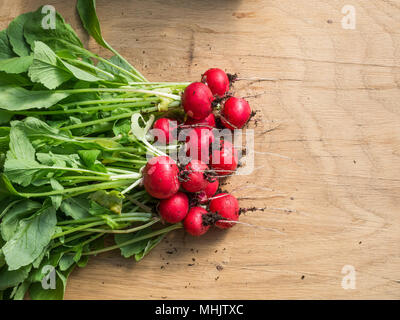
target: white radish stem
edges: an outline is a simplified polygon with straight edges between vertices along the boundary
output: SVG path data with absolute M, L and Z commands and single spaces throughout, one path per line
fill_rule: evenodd
M 136 179 L 140 177 L 142 175 L 138 173 L 132 173 L 130 174 L 114 175 L 113 175 L 109 178 L 112 180 L 132 179 Z
M 225 122 L 231 126 L 235 129 L 238 129 L 238 127 L 233 124 L 226 119 L 222 114 L 220 114 L 220 118 L 225 121 Z
M 274 194 L 276 195 L 264 196 L 249 196 L 237 197 L 238 200 L 243 200 L 248 199 L 252 200 L 257 199 L 264 199 L 280 197 L 287 197 L 287 194 Z M 212 200 L 226 196 L 230 195 L 229 194 L 225 194 L 223 195 L 218 195 L 214 197 L 209 198 L 208 200 Z M 234 192 L 233 190 L 232 193 Z
M 136 181 L 120 193 L 123 194 L 128 193 L 130 191 L 142 182 L 143 179 L 139 179 Z

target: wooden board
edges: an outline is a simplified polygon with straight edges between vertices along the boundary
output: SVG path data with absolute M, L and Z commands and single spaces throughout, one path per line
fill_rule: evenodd
M 239 197 L 254 197 L 241 200 L 242 207 L 268 207 L 266 211 L 248 213 L 240 219 L 247 223 L 280 230 L 283 234 L 259 228 L 238 226 L 227 232 L 213 231 L 198 240 L 176 231 L 140 263 L 121 258 L 118 251 L 92 258 L 87 267 L 72 273 L 66 295 L 66 299 L 282 299 L 324 298 L 331 299 L 379 298 L 400 299 L 400 293 L 400 48 L 400 0 L 351 1 L 329 0 L 266 0 L 116 1 L 97 0 L 98 11 L 105 38 L 151 80 L 197 80 L 208 67 L 217 66 L 245 77 L 273 77 L 276 82 L 239 81 L 234 90 L 241 96 L 257 95 L 248 99 L 257 111 L 257 127 L 254 121 L 249 126 L 256 129 L 256 151 L 256 170 L 252 175 L 231 178 L 226 188 Z M 4 0 L 0 4 L 0 27 L 4 29 L 13 17 L 44 4 L 53 4 L 72 25 L 90 48 L 105 54 L 82 30 L 72 1 Z M 352 4 L 356 10 L 356 29 L 342 29 L 342 6 Z M 346 265 L 354 266 L 356 274 L 355 289 L 342 289 L 342 268 Z M 265 134 L 261 132 L 279 124 L 279 128 Z

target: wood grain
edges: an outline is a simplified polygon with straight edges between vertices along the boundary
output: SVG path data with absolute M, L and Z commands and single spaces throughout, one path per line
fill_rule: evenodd
M 400 72 L 400 1 L 325 0 L 169 1 L 111 1 L 97 0 L 98 11 L 105 38 L 151 80 L 197 80 L 208 67 L 217 66 L 245 77 L 272 77 L 277 81 L 239 81 L 234 90 L 240 95 L 248 97 L 258 116 L 249 126 L 256 129 L 256 152 L 256 171 L 251 175 L 231 178 L 226 188 L 240 197 L 252 196 L 256 199 L 241 200 L 242 207 L 268 207 L 266 211 L 249 213 L 242 217 L 243 222 L 281 230 L 284 234 L 240 225 L 227 232 L 213 231 L 202 238 L 195 239 L 181 232 L 175 232 L 140 263 L 121 258 L 118 252 L 101 255 L 91 260 L 88 266 L 73 273 L 66 294 L 66 299 L 215 299 L 311 299 L 400 298 Z M 71 1 L 3 0 L 0 5 L 0 27 L 4 28 L 17 14 L 35 9 L 41 4 L 53 4 L 73 26 L 90 48 L 105 54 L 82 30 Z M 357 23 L 355 30 L 343 30 L 341 9 L 346 3 L 356 7 Z M 341 285 L 343 265 L 353 265 L 356 270 L 356 289 L 344 290 Z M 261 132 L 278 124 L 279 128 L 265 134 Z

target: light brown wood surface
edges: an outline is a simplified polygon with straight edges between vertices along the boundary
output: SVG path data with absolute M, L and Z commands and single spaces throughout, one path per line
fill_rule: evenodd
M 207 68 L 217 66 L 245 77 L 270 77 L 278 80 L 269 82 L 239 81 L 234 91 L 241 96 L 258 95 L 248 99 L 257 113 L 258 123 L 250 122 L 250 127 L 256 129 L 256 152 L 256 170 L 251 176 L 231 177 L 226 188 L 239 197 L 254 197 L 241 200 L 242 207 L 269 207 L 265 212 L 251 212 L 240 218 L 243 222 L 279 230 L 285 234 L 238 225 L 227 233 L 215 230 L 196 240 L 180 231 L 173 234 L 140 263 L 122 258 L 118 251 L 94 257 L 86 268 L 75 271 L 70 278 L 66 299 L 298 299 L 321 298 L 334 299 L 379 298 L 400 299 L 400 1 L 392 0 L 318 0 L 258 0 L 109 1 L 97 0 L 97 6 L 104 37 L 151 80 L 170 81 L 196 81 Z M 83 32 L 76 14 L 74 1 L 2 0 L 0 4 L 0 27 L 5 28 L 11 19 L 42 4 L 53 4 L 74 27 L 90 49 L 106 54 Z M 357 22 L 355 30 L 343 30 L 341 8 L 347 4 L 355 6 Z M 353 265 L 356 271 L 356 289 L 342 289 L 342 270 L 344 265 Z M 279 128 L 265 134 L 261 132 L 279 124 Z

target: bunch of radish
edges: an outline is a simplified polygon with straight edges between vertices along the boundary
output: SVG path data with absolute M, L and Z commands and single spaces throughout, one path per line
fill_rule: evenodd
M 143 171 L 143 184 L 148 193 L 155 198 L 160 199 L 158 211 L 163 221 L 171 224 L 182 222 L 185 229 L 189 234 L 196 236 L 204 235 L 212 225 L 222 229 L 228 229 L 235 225 L 239 218 L 239 206 L 238 201 L 234 196 L 227 193 L 218 193 L 219 187 L 219 179 L 235 173 L 239 162 L 238 153 L 231 140 L 216 140 L 214 133 L 217 129 L 217 123 L 223 128 L 230 130 L 243 128 L 250 118 L 251 114 L 250 106 L 246 100 L 232 96 L 229 92 L 232 83 L 231 78 L 222 69 L 214 68 L 208 70 L 202 75 L 201 82 L 195 82 L 187 86 L 182 96 L 182 104 L 185 114 L 185 120 L 183 124 L 177 124 L 176 120 L 168 118 L 160 118 L 154 124 L 153 128 L 160 130 L 163 134 L 165 144 L 171 144 L 178 130 L 186 130 L 186 139 L 182 147 L 189 160 L 185 163 L 178 163 L 168 156 L 158 156 L 149 160 Z

